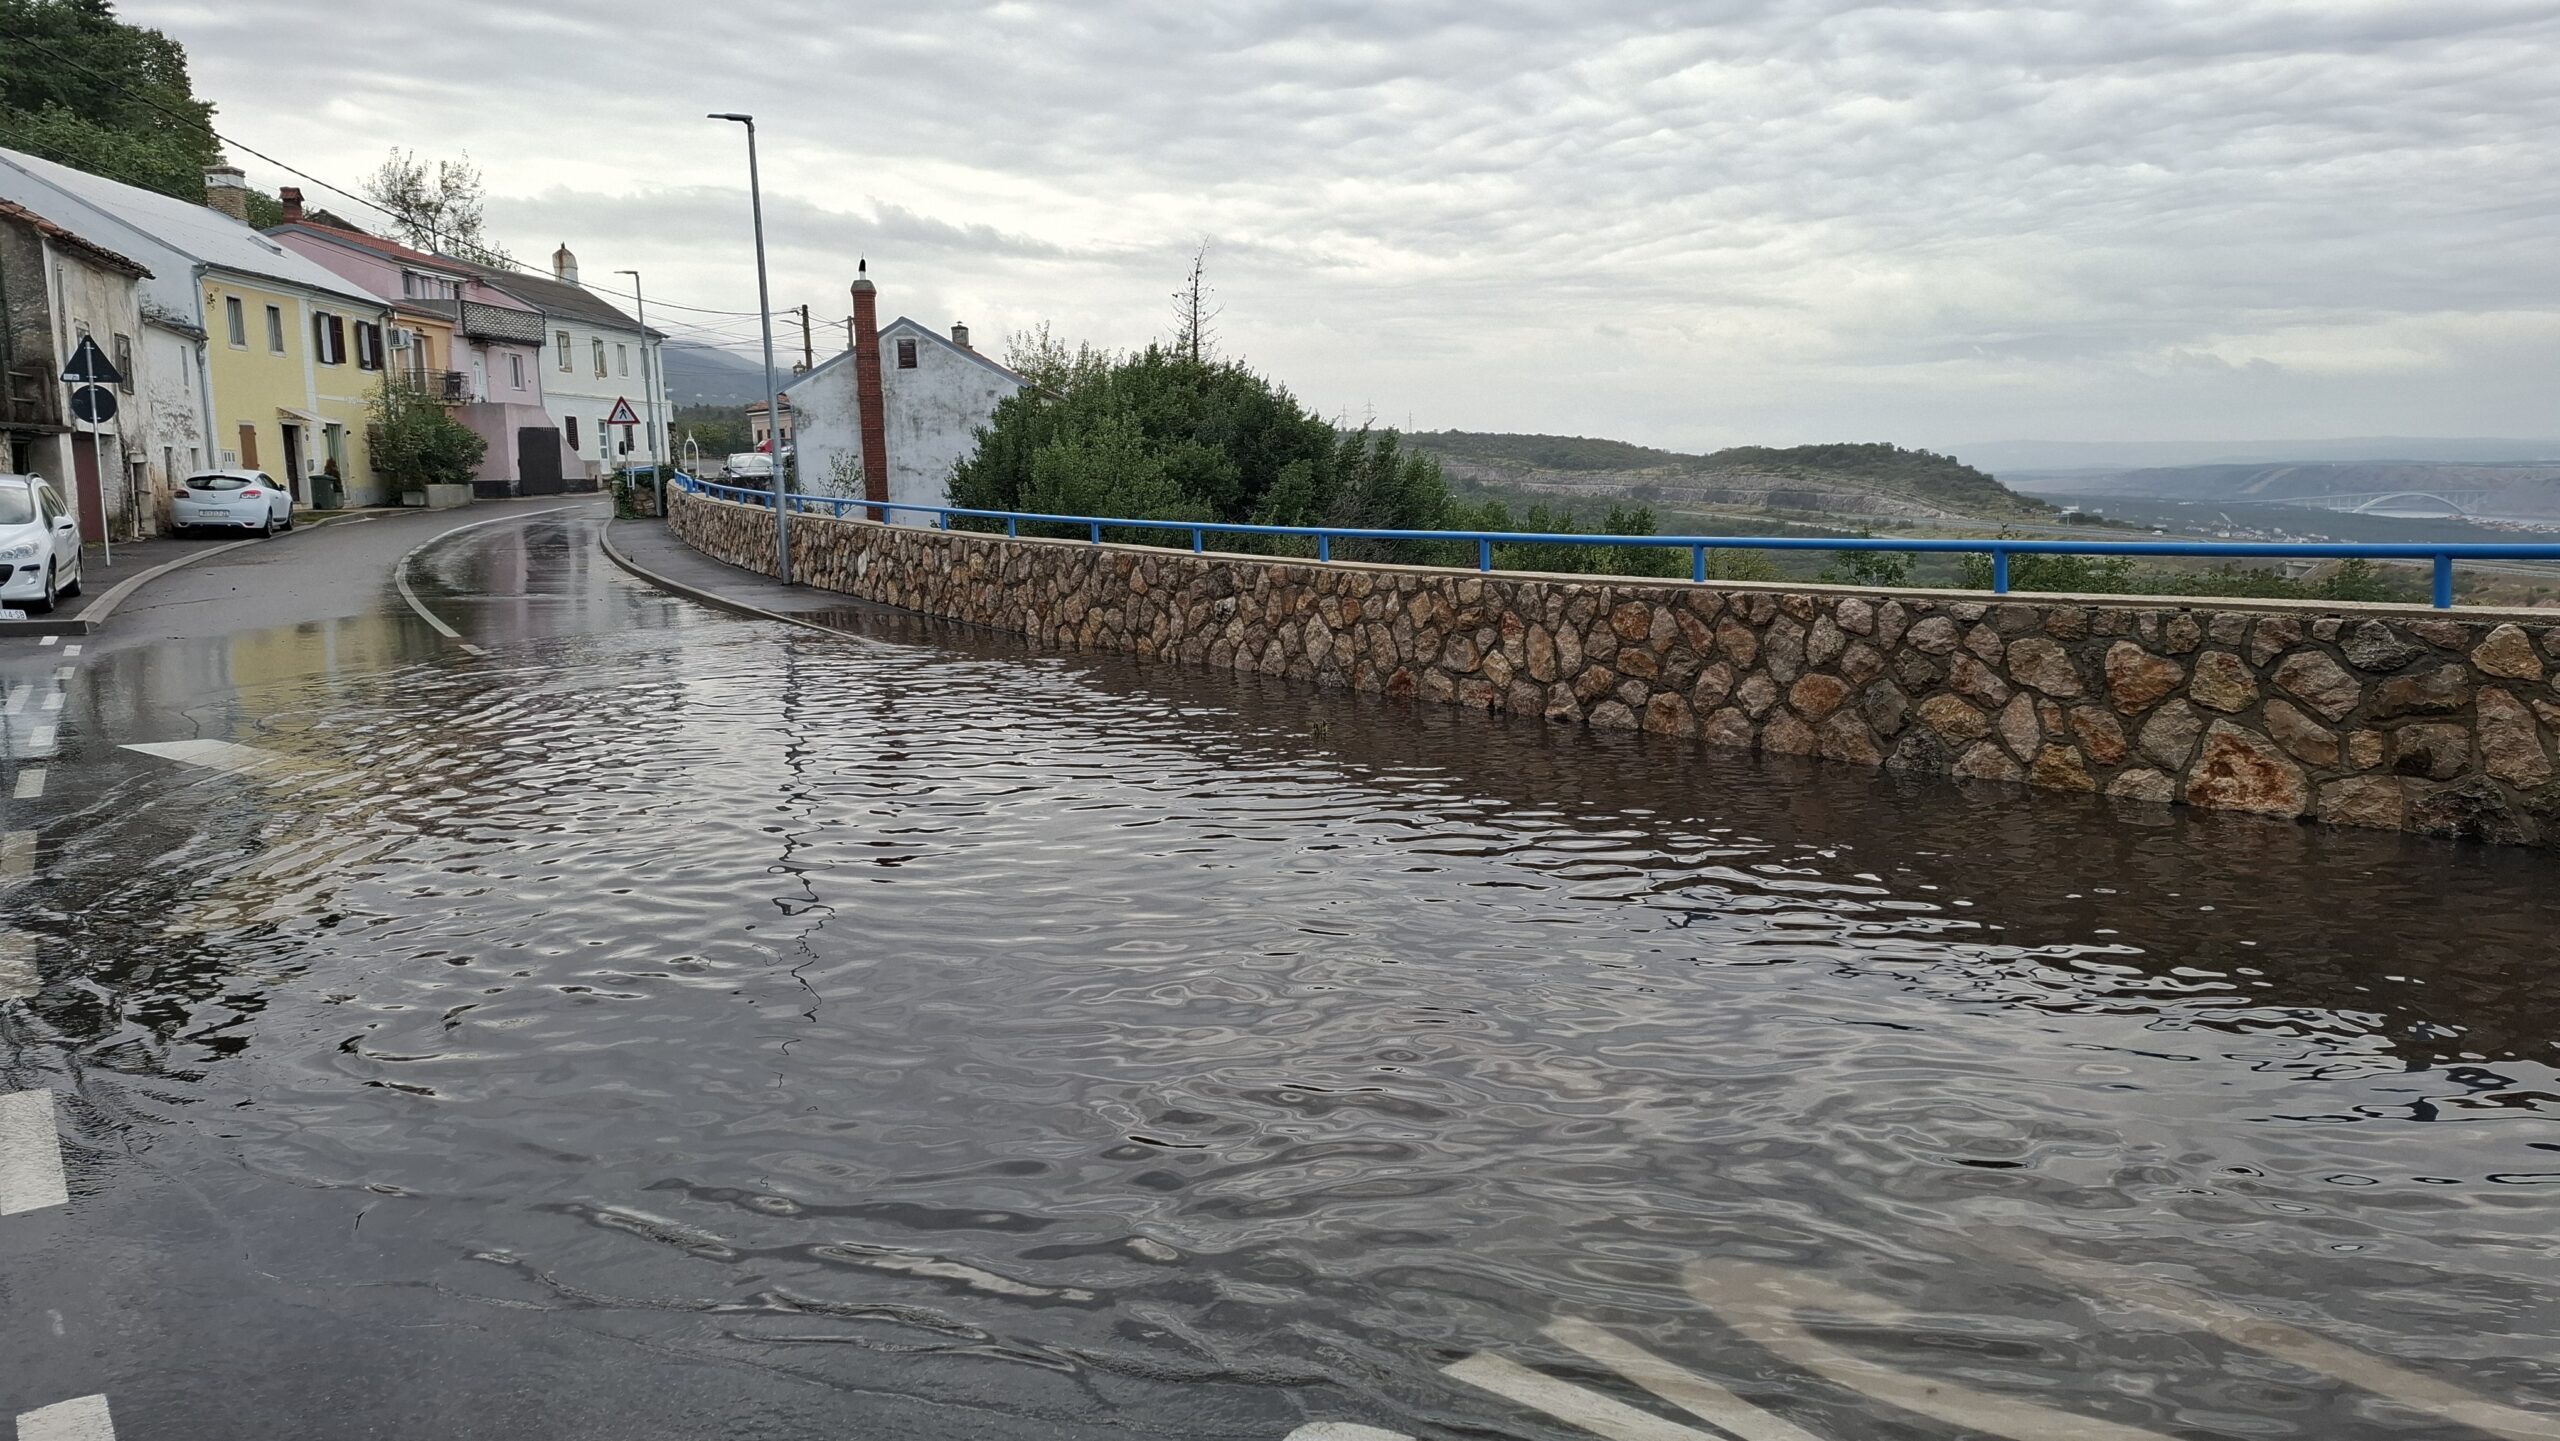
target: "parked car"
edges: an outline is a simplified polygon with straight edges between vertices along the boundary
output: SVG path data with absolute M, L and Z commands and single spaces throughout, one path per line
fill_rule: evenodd
M 172 524 L 181 533 L 198 528 L 241 529 L 264 536 L 294 528 L 293 498 L 287 489 L 260 470 L 233 470 L 201 473 L 188 478 L 172 498 Z
M 729 455 L 724 462 L 721 471 L 722 479 L 730 481 L 770 481 L 773 474 L 774 457 L 766 452 L 743 452 Z
M 57 598 L 78 595 L 82 587 L 81 540 L 77 521 L 50 484 L 35 476 L 0 474 L 0 563 L 7 571 L 0 579 L 0 604 L 23 607 L 33 613 L 53 611 Z

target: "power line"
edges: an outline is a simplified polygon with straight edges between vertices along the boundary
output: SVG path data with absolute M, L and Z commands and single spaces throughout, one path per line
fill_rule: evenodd
M 416 218 L 396 212 L 373 199 L 320 178 L 219 132 L 205 116 L 188 114 L 162 103 L 157 97 L 125 85 L 22 34 L 0 28 L 0 37 L 23 45 L 185 125 L 197 127 L 222 144 L 387 217 L 396 224 L 413 226 L 443 244 L 448 240 L 444 233 Z M 761 312 L 722 310 L 661 300 L 654 303 L 666 308 L 703 314 L 762 319 Z M 514 268 L 539 276 L 532 268 L 503 255 L 492 255 L 499 265 L 486 258 L 478 262 L 494 269 Z M 578 282 L 568 282 L 593 293 L 637 301 L 638 295 Z M 796 312 L 775 312 L 774 317 Z

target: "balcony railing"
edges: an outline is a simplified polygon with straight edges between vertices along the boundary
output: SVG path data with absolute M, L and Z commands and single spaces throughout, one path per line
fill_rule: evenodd
M 484 398 L 475 393 L 471 377 L 468 373 L 445 370 L 421 370 L 408 369 L 395 372 L 403 381 L 430 398 L 445 404 L 469 404 Z

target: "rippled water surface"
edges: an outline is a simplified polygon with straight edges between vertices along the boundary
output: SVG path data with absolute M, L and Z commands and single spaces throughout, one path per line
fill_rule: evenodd
M 45 902 L 91 966 L 38 1004 L 78 1071 L 88 1127 L 248 1228 L 277 1188 L 302 1197 L 314 1285 L 407 1287 L 490 1313 L 535 1308 L 647 1357 L 751 1365 L 806 1382 L 853 1436 L 873 1404 L 932 1402 L 954 1436 L 1092 1423 L 1139 1435 L 1272 1437 L 1329 1418 L 1440 1438 L 1592 1434 L 1442 1367 L 1484 1356 L 1695 1426 L 1547 1327 L 1584 1321 L 1826 1438 L 1993 1434 L 1879 1398 L 1898 1374 L 2174 1437 L 2500 1436 L 2560 1405 L 2552 1332 L 2560 1201 L 2554 896 L 2547 857 L 1947 787 L 1102 660 L 1031 655 L 1000 641 L 874 613 L 851 640 L 692 612 L 613 578 L 547 581 L 564 548 L 515 589 L 585 594 L 573 620 L 479 658 L 393 636 L 282 634 L 203 729 L 293 756 L 290 776 L 129 774 L 93 806 Z M 2491 1402 L 2462 1423 L 2407 1390 L 2411 1377 Z M 2336 1349 L 2306 1358 L 2246 1326 L 2277 1320 Z M 1864 1384 L 1824 1372 L 1824 1354 L 1871 1368 Z M 742 1418 L 730 1435 L 821 1434 Z

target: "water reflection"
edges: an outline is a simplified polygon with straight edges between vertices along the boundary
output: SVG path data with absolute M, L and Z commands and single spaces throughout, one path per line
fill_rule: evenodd
M 2514 1401 L 2552 1394 L 2543 1325 L 2560 1173 L 2546 961 L 2559 907 L 2528 857 L 2416 840 L 2022 798 L 1102 660 L 1028 656 L 1001 642 L 875 612 L 852 642 L 701 616 L 589 571 L 569 528 L 441 559 L 437 593 L 489 592 L 487 660 L 428 646 L 407 620 L 252 637 L 218 660 L 136 653 L 121 686 L 137 724 L 167 697 L 221 695 L 205 726 L 302 759 L 303 776 L 172 784 L 165 766 L 132 765 L 32 901 L 75 940 L 82 972 L 35 1003 L 136 1133 L 237 1158 L 203 1183 L 250 1206 L 269 1177 L 364 1196 L 366 1227 L 416 1241 L 435 1284 L 474 1303 L 565 1308 L 632 1339 L 1017 1415 L 1091 1422 L 1178 1403 L 1204 1434 L 1266 1434 L 1279 1396 L 1334 1395 L 1357 1413 L 1508 1437 L 1573 1433 L 1435 1370 L 1489 1348 L 1607 1385 L 1540 1332 L 1557 1316 L 1585 1318 L 1830 1435 L 1921 1434 L 1700 1307 L 1693 1266 L 1785 1266 L 1891 1303 L 1890 1325 L 1830 1314 L 1825 1335 L 1908 1372 L 2179 1435 L 2443 1436 L 2443 1424 L 2102 1304 L 1981 1238 L 1997 1231 L 2105 1264 L 2168 1268 L 2198 1292 Z

